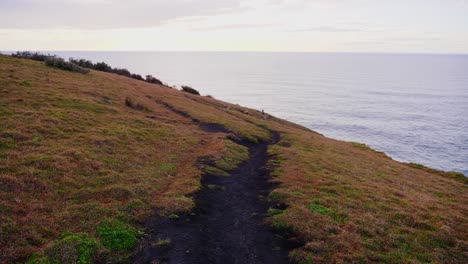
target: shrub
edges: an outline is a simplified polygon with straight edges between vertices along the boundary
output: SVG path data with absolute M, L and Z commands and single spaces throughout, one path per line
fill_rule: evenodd
M 137 241 L 137 237 L 139 234 L 139 232 L 130 226 L 121 222 L 117 220 L 113 220 L 111 221 L 106 221 L 97 228 L 97 232 L 103 245 L 110 250 L 124 250 L 133 248 Z
M 156 78 L 151 75 L 147 75 L 146 78 L 146 82 L 151 83 L 162 85 L 163 84 L 160 80 Z
M 90 69 L 94 68 L 94 64 L 90 61 L 85 59 L 80 59 L 78 60 L 73 58 L 69 58 L 69 61 L 78 65 L 85 68 L 92 68 Z
M 77 59 L 71 58 L 67 61 L 61 58 L 54 55 L 47 54 L 47 55 L 36 52 L 23 51 L 23 52 L 18 51 L 10 56 L 14 57 L 30 59 L 38 61 L 42 61 L 46 62 L 46 65 L 56 67 L 61 69 L 83 73 L 89 72 L 90 71 L 85 69 L 91 69 L 99 71 L 107 72 L 116 74 L 130 78 L 156 84 L 163 85 L 162 81 L 156 78 L 151 75 L 147 75 L 145 79 L 141 75 L 132 73 L 128 70 L 124 68 L 113 68 L 105 62 L 101 62 L 93 63 L 92 61 L 84 59 Z
M 182 86 L 182 91 L 185 92 L 197 95 L 200 95 L 200 93 L 195 89 L 191 87 L 187 86 Z
M 134 103 L 133 100 L 127 97 L 125 100 L 125 105 L 130 108 L 141 111 L 145 111 L 150 112 L 152 111 L 147 107 L 139 103 Z
M 124 76 L 130 77 L 131 75 L 131 74 L 127 69 L 123 68 L 124 69 L 117 68 L 113 68 L 109 71 L 112 73 L 113 73 Z
M 143 81 L 145 80 L 141 75 L 137 74 L 131 74 L 130 78 L 131 78 Z
M 68 62 L 61 58 L 52 56 L 45 59 L 45 63 L 46 65 L 64 70 L 85 74 L 89 72 L 89 70 L 83 68 L 71 62 Z
M 17 52 L 11 55 L 11 56 L 19 58 L 23 58 L 28 59 L 39 61 L 45 61 L 47 58 L 54 57 L 54 56 L 47 54 L 47 55 L 36 52 L 22 51 L 24 52 L 17 51 Z
M 94 71 L 95 70 L 107 72 L 111 72 L 112 70 L 112 69 L 109 65 L 104 62 L 100 62 L 96 63 L 93 67 Z
M 172 240 L 168 238 L 166 239 L 160 239 L 155 243 L 154 244 L 155 246 L 160 247 L 166 247 L 170 245 L 171 241 Z

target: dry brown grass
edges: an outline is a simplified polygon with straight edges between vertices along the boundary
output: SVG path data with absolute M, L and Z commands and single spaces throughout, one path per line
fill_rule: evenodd
M 411 168 L 404 164 L 394 161 L 382 154 L 357 144 L 338 141 L 313 134 L 284 129 L 282 141 L 269 149 L 270 153 L 275 159 L 270 163 L 274 170 L 274 181 L 281 185 L 269 196 L 289 207 L 283 213 L 273 216 L 270 220 L 273 225 L 294 232 L 306 245 L 291 252 L 292 257 L 300 263 L 345 263 L 352 262 L 365 263 L 369 262 L 390 263 L 466 263 L 467 241 L 467 206 L 466 185 L 462 181 L 417 169 Z
M 382 262 L 387 263 L 462 263 L 467 261 L 467 207 L 466 184 L 450 175 L 394 161 L 382 154 L 356 144 L 329 139 L 294 124 L 238 106 L 111 74 L 93 71 L 85 75 L 49 68 L 37 62 L 0 56 L 0 263 L 24 260 L 33 252 L 50 251 L 64 242 L 55 243 L 63 232 L 86 233 L 97 239 L 96 228 L 106 219 L 117 219 L 134 225 L 149 215 L 154 207 L 162 208 L 165 213 L 189 211 L 194 205 L 190 195 L 200 188 L 201 169 L 195 164 L 200 157 L 212 156 L 220 168 L 227 170 L 246 157 L 243 149 L 228 140 L 226 133 L 206 133 L 191 118 L 210 123 L 221 124 L 238 135 L 253 142 L 270 138 L 266 128 L 280 132 L 281 142 L 270 147 L 272 180 L 278 184 L 269 198 L 287 206 L 286 210 L 273 210 L 269 220 L 272 225 L 297 238 L 304 245 L 291 252 L 291 257 L 300 263 Z M 169 110 L 164 103 L 189 115 L 184 116 Z M 139 108 L 125 106 L 126 98 Z

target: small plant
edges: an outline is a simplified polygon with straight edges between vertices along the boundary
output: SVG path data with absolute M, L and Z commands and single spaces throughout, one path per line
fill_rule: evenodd
M 125 100 L 125 105 L 130 108 L 140 111 L 144 111 L 151 112 L 151 110 L 147 107 L 139 103 L 134 103 L 133 100 L 127 97 Z
M 31 87 L 33 85 L 31 83 L 27 81 L 24 81 L 20 84 L 23 86 L 27 87 Z
M 181 87 L 183 92 L 192 93 L 190 94 L 200 95 L 200 93 L 195 89 L 191 87 L 187 86 L 183 86 Z
M 140 233 L 132 227 L 117 220 L 109 220 L 104 222 L 97 228 L 97 232 L 100 238 L 101 242 L 107 249 L 112 250 L 124 250 L 133 248 L 137 241 L 137 237 Z
M 313 202 L 307 206 L 308 209 L 312 211 L 320 214 L 325 215 L 329 214 L 331 212 L 328 208 L 317 203 L 318 202 Z
M 168 216 L 170 217 L 168 218 L 173 219 L 179 219 L 180 217 L 176 214 L 172 214 Z
M 158 239 L 158 241 L 153 244 L 154 246 L 159 247 L 166 247 L 170 245 L 171 241 L 172 240 L 168 238 L 166 239 Z
M 268 214 L 269 216 L 273 216 L 281 214 L 285 211 L 284 210 L 273 208 L 269 208 L 268 210 Z
M 225 171 L 220 169 L 213 166 L 209 166 L 207 165 L 203 167 L 204 172 L 209 175 L 219 176 L 228 177 L 231 175 L 229 173 Z
M 130 108 L 134 108 L 134 104 L 132 100 L 131 99 L 127 97 L 125 100 L 125 105 Z
M 220 186 L 215 184 L 208 184 L 206 187 L 212 190 L 219 190 L 224 191 L 225 189 L 225 187 L 224 186 Z
M 326 215 L 332 218 L 333 220 L 334 221 L 338 223 L 342 223 L 346 221 L 347 220 L 347 216 L 341 213 L 339 213 L 327 207 L 320 205 L 319 200 L 314 200 L 306 207 L 310 210 L 317 213 L 322 215 Z
M 174 171 L 176 170 L 176 166 L 174 164 L 168 163 L 160 163 L 159 166 L 162 170 L 167 171 Z

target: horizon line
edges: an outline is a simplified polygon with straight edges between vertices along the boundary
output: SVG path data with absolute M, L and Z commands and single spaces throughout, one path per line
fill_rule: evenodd
M 466 56 L 468 53 L 444 52 L 365 52 L 343 51 L 261 51 L 263 50 L 258 51 L 252 50 L 253 51 L 241 50 L 43 50 L 23 49 L 21 50 L 0 50 L 0 52 L 15 52 L 19 51 L 42 52 L 132 52 L 136 53 L 143 52 L 158 52 L 165 53 L 163 52 L 178 53 L 193 53 L 197 52 L 202 53 L 312 53 L 319 54 L 317 53 L 326 54 L 359 54 L 392 55 L 461 55 Z

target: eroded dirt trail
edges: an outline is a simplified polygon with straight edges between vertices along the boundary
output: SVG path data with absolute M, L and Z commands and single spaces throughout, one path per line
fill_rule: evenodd
M 242 164 L 227 177 L 205 175 L 202 180 L 203 189 L 195 196 L 197 206 L 193 214 L 182 216 L 178 219 L 156 219 L 148 224 L 147 229 L 151 231 L 150 242 L 133 260 L 134 263 L 151 263 L 156 260 L 160 263 L 182 264 L 187 263 L 221 263 L 225 264 L 288 263 L 286 250 L 281 247 L 282 240 L 267 225 L 261 224 L 270 205 L 261 197 L 267 197 L 271 186 L 268 182 L 268 173 L 264 169 L 268 158 L 267 153 L 267 146 L 277 142 L 279 136 L 273 132 L 273 142 L 248 145 L 250 153 L 250 159 Z M 159 240 L 170 239 L 170 246 L 162 247 L 154 244 Z

